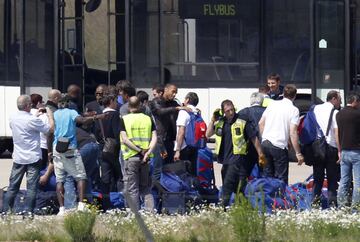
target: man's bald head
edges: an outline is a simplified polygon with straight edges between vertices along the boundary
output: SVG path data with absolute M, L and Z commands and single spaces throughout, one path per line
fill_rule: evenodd
M 61 92 L 59 90 L 55 89 L 51 89 L 48 93 L 48 100 L 49 100 L 54 103 L 57 104 L 58 102 L 61 97 Z
M 129 110 L 131 113 L 138 112 L 140 109 L 140 101 L 137 96 L 133 96 L 129 98 L 128 102 L 128 106 Z

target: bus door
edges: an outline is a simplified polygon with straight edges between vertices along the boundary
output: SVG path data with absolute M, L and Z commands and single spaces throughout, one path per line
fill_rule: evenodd
M 316 96 L 320 98 L 324 101 L 329 90 L 339 90 L 343 98 L 350 88 L 350 39 L 349 10 L 350 12 L 349 0 L 313 0 L 311 3 L 311 36 L 313 45 L 311 49 L 312 63 L 313 99 Z

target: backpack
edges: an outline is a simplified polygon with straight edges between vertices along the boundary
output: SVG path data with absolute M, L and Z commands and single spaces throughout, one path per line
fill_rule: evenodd
M 169 192 L 183 192 L 190 191 L 190 189 L 189 185 L 176 174 L 172 172 L 162 172 L 161 175 L 160 179 L 160 183 L 163 188 Z
M 305 145 L 312 144 L 319 135 L 319 132 L 322 132 L 321 129 L 319 130 L 314 111 L 315 105 L 312 105 L 309 110 L 305 116 L 301 121 L 298 129 L 300 144 Z
M 286 188 L 286 184 L 281 180 L 274 178 L 267 177 L 263 178 L 256 179 L 249 181 L 245 189 L 245 195 L 248 199 L 253 208 L 257 208 L 260 212 L 263 211 L 271 214 L 274 209 L 287 209 L 292 207 L 291 202 L 287 200 L 284 195 Z
M 192 147 L 198 148 L 202 148 L 206 147 L 206 131 L 207 127 L 206 124 L 202 118 L 200 114 L 191 112 L 189 112 L 190 117 L 190 121 L 188 125 L 186 126 L 185 137 L 186 144 Z

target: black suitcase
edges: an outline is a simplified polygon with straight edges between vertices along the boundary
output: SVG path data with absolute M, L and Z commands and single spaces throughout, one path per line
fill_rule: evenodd
M 162 213 L 171 215 L 174 214 L 184 214 L 186 210 L 185 203 L 185 192 L 163 192 L 161 195 L 162 204 L 162 208 L 161 209 Z

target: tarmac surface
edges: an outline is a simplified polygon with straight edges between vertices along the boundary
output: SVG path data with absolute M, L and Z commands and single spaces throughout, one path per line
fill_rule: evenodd
M 297 163 L 293 163 L 291 162 L 289 166 L 289 184 L 291 184 L 305 181 L 312 173 L 312 167 L 306 166 L 304 163 L 302 166 L 298 166 Z M 13 162 L 9 153 L 4 153 L 0 158 L 0 188 L 3 188 L 9 185 L 9 178 Z M 222 185 L 221 176 L 221 164 L 214 162 L 215 178 L 215 182 L 218 187 Z M 21 186 L 23 190 L 26 186 L 26 177 L 24 176 Z

